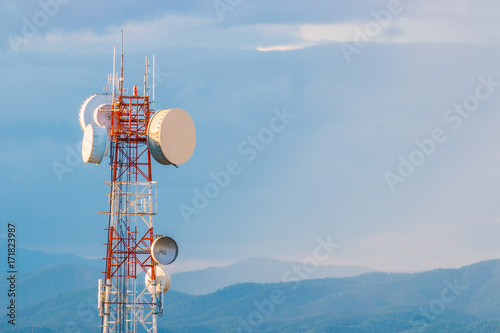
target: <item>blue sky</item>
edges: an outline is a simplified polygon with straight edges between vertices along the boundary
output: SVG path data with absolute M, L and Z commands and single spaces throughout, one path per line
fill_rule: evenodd
M 177 239 L 181 250 L 174 271 L 230 263 L 259 255 L 301 262 L 312 255 L 320 236 L 341 245 L 322 264 L 357 264 L 390 271 L 412 271 L 441 267 L 455 267 L 500 256 L 500 205 L 500 135 L 498 131 L 500 92 L 500 6 L 498 2 L 465 0 L 432 2 L 367 0 L 351 2 L 317 1 L 145 1 L 138 7 L 137 2 L 53 0 L 30 2 L 1 0 L 0 21 L 1 198 L 2 221 L 18 225 L 18 246 L 55 253 L 68 252 L 94 258 L 104 255 L 106 217 L 96 211 L 107 211 L 108 166 L 83 164 L 78 147 L 83 135 L 78 122 L 78 108 L 89 95 L 101 92 L 112 69 L 113 44 L 120 45 L 120 28 L 125 33 L 125 86 L 142 85 L 145 56 L 157 55 L 156 107 L 160 108 L 181 107 L 191 114 L 197 129 L 197 147 L 191 160 L 178 169 L 153 164 L 153 177 L 158 183 L 158 214 L 155 218 L 155 230 Z M 210 174 L 226 169 L 229 163 L 238 163 L 238 171 L 210 202 L 187 220 L 178 207 L 193 205 L 193 196 L 213 181 Z M 293 115 L 276 130 L 269 131 L 277 113 Z M 54 171 L 54 164 L 67 166 L 64 173 Z M 252 149 L 252 136 L 264 140 Z

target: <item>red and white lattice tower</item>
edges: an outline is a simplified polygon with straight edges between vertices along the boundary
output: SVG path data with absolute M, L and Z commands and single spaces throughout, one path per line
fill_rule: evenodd
M 115 74 L 115 66 L 113 62 L 113 73 L 110 78 L 112 94 L 98 94 L 90 96 L 83 104 L 80 110 L 80 123 L 85 132 L 82 147 L 82 157 L 85 162 L 99 164 L 106 155 L 110 156 L 111 174 L 109 200 L 110 208 L 107 235 L 104 278 L 99 280 L 98 293 L 98 306 L 101 319 L 101 332 L 136 332 L 139 324 L 148 332 L 157 332 L 157 316 L 163 313 L 163 293 L 167 291 L 170 285 L 170 276 L 164 266 L 174 261 L 178 253 L 177 245 L 172 238 L 153 234 L 153 217 L 156 213 L 156 182 L 152 181 L 151 156 L 161 164 L 172 164 L 176 166 L 187 161 L 193 153 L 196 139 L 194 125 L 188 114 L 181 109 L 164 109 L 154 112 L 154 56 L 153 60 L 153 95 L 151 100 L 149 94 L 148 72 L 149 64 L 147 58 L 143 96 L 139 95 L 138 87 L 134 86 L 132 95 L 126 95 L 123 77 L 123 48 L 122 46 L 120 76 Z M 138 278 L 142 273 L 146 274 L 144 280 Z

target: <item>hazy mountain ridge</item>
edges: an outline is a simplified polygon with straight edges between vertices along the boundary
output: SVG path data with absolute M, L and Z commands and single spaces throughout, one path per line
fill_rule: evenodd
M 354 277 L 305 280 L 298 282 L 255 284 L 247 283 L 230 286 L 209 295 L 193 296 L 171 291 L 165 293 L 165 314 L 159 321 L 159 332 L 233 332 L 237 330 L 259 332 L 418 332 L 425 326 L 425 332 L 494 332 L 500 329 L 500 260 L 492 260 L 456 269 L 440 269 L 422 273 L 369 273 Z M 96 304 L 96 287 L 84 290 L 72 291 L 19 310 L 19 326 L 13 331 L 2 325 L 2 332 L 22 332 L 21 327 L 27 327 L 32 323 L 45 327 L 47 332 L 94 332 L 99 322 Z M 426 311 L 427 317 L 421 315 L 422 309 Z M 78 330 L 73 330 L 67 325 L 74 325 Z M 442 304 L 442 310 L 435 305 Z
M 60 253 L 54 254 L 41 251 L 23 248 L 19 248 L 17 251 L 17 258 L 18 262 L 16 267 L 18 271 L 26 272 L 54 265 L 63 264 L 81 264 L 104 269 L 104 259 L 89 259 L 78 256 L 72 253 Z
M 277 283 L 283 281 L 283 273 L 291 270 L 293 266 L 300 266 L 302 263 L 284 261 L 270 258 L 261 257 L 257 258 L 252 258 L 230 265 L 223 267 L 212 267 L 200 270 L 177 273 L 173 275 L 172 284 L 172 288 L 177 291 L 197 295 L 207 294 L 228 286 L 235 284 L 248 282 L 259 283 Z M 307 273 L 307 279 L 313 279 L 333 277 L 345 277 L 354 276 L 373 271 L 373 270 L 362 266 L 346 265 L 326 265 L 324 266 L 316 266 L 311 273 Z
M 49 298 L 75 290 L 79 290 L 96 286 L 97 280 L 102 274 L 102 269 L 97 268 L 80 264 L 57 264 L 27 272 L 21 272 L 16 275 L 16 301 L 18 305 L 23 307 L 38 303 Z M 6 290 L 8 282 L 6 278 L 0 279 L 0 290 Z
M 281 282 L 283 273 L 295 265 L 301 265 L 300 263 L 283 261 L 276 259 L 262 257 L 260 258 L 251 258 L 237 263 L 222 267 L 212 267 L 200 270 L 189 271 L 173 274 L 171 290 L 197 295 L 211 293 L 219 289 L 235 284 L 249 282 L 261 283 L 276 282 Z M 64 284 L 72 284 L 73 287 L 65 290 L 80 289 L 93 286 L 101 276 L 100 272 L 104 270 L 104 261 L 100 259 L 86 259 L 69 253 L 59 254 L 51 254 L 34 250 L 22 249 L 17 255 L 20 259 L 19 278 L 20 290 L 28 289 L 28 282 L 35 278 L 44 279 L 51 285 L 50 281 L 53 276 L 60 275 L 66 264 L 71 265 L 65 269 L 72 270 L 79 270 L 79 274 L 84 274 L 95 281 L 88 283 L 84 281 L 82 286 L 74 285 L 74 278 Z M 312 273 L 308 274 L 308 278 L 344 277 L 353 276 L 372 271 L 368 268 L 359 266 L 348 266 L 327 265 L 316 267 Z M 0 281 L 0 287 L 7 281 Z M 56 294 L 48 293 L 48 298 Z M 81 264 L 78 269 L 76 265 Z M 34 303 L 28 300 L 29 304 Z

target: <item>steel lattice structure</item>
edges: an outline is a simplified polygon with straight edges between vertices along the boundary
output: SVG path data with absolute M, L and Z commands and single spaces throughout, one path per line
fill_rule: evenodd
M 123 31 L 120 76 L 115 71 L 116 47 L 113 53 L 113 73 L 107 77 L 110 93 L 93 94 L 84 101 L 79 112 L 79 122 L 84 133 L 82 143 L 82 158 L 85 163 L 100 164 L 105 156 L 110 155 L 109 207 L 107 233 L 104 278 L 99 280 L 98 293 L 98 307 L 101 320 L 101 333 L 134 333 L 141 327 L 148 333 L 157 333 L 157 317 L 163 313 L 163 295 L 170 287 L 171 277 L 165 266 L 174 262 L 178 254 L 178 244 L 170 237 L 153 233 L 153 216 L 157 213 L 156 184 L 152 179 L 151 161 L 153 157 L 159 164 L 176 166 L 188 162 L 196 146 L 196 131 L 193 121 L 187 112 L 179 108 L 164 109 L 154 112 L 155 80 L 155 57 L 153 53 L 153 82 L 151 99 L 148 77 L 150 65 L 146 56 L 146 72 L 144 76 L 144 92 L 142 97 L 134 84 L 132 96 L 125 93 L 123 75 Z M 137 281 L 144 273 L 144 283 Z
M 122 65 L 117 97 L 113 86 L 113 98 L 111 116 L 110 140 L 111 175 L 109 199 L 110 206 L 109 223 L 107 230 L 105 277 L 104 282 L 99 281 L 99 311 L 102 318 L 101 325 L 101 332 L 110 333 L 122 333 L 136 332 L 139 322 L 147 332 L 156 332 L 156 316 L 162 313 L 161 299 L 156 294 L 155 265 L 151 255 L 151 247 L 154 240 L 153 227 L 153 217 L 156 213 L 156 182 L 152 182 L 151 165 L 151 157 L 147 144 L 146 134 L 151 114 L 149 96 L 139 96 L 135 86 L 133 96 L 124 96 L 123 91 L 123 52 L 122 55 Z M 140 272 L 144 272 L 152 282 L 150 286 L 139 284 L 137 279 Z

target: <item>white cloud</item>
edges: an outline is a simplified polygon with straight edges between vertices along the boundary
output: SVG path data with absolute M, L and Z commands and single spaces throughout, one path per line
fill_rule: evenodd
M 301 49 L 309 46 L 313 44 L 305 44 L 303 45 L 278 45 L 266 47 L 257 47 L 256 50 L 264 52 L 275 51 L 287 51 Z
M 356 33 L 356 29 L 362 28 L 362 24 L 356 24 L 347 23 L 343 24 L 308 24 L 300 25 L 299 29 L 300 29 L 302 40 L 309 42 L 315 42 L 315 43 L 327 41 L 334 42 L 348 42 L 353 41 Z
M 102 52 L 109 52 L 110 46 L 116 44 L 120 41 L 120 31 L 123 27 L 124 33 L 124 45 L 130 49 L 136 49 L 145 50 L 155 49 L 157 46 L 183 44 L 179 37 L 186 33 L 186 31 L 198 28 L 210 21 L 184 16 L 176 16 L 166 15 L 161 18 L 153 21 L 134 21 L 127 23 L 124 27 L 112 26 L 108 27 L 105 32 L 100 34 L 92 30 L 87 29 L 75 31 L 66 31 L 58 30 L 42 35 L 37 36 L 20 47 L 21 50 L 30 50 L 46 52 L 87 52 L 91 53 Z
M 305 44 L 312 44 L 329 41 L 330 42 L 352 42 L 368 40 L 375 42 L 392 43 L 409 43 L 420 42 L 451 43 L 455 42 L 464 43 L 497 44 L 500 42 L 500 31 L 497 23 L 491 22 L 481 26 L 477 26 L 472 23 L 451 20 L 440 18 L 413 18 L 402 17 L 394 19 L 392 23 L 386 26 L 379 24 L 372 20 L 364 24 L 357 23 L 335 24 L 324 24 L 320 25 L 310 24 L 300 25 L 301 36 Z
M 492 14 L 485 10 L 475 13 L 467 12 L 468 6 L 463 4 L 450 12 L 444 12 L 441 7 L 437 6 L 404 9 L 400 14 L 380 19 L 375 18 L 374 12 L 369 10 L 354 21 L 342 23 L 318 24 L 264 24 L 221 26 L 213 19 L 166 15 L 153 21 L 131 21 L 124 26 L 125 36 L 125 45 L 130 49 L 151 50 L 163 47 L 206 46 L 228 46 L 234 48 L 248 48 L 260 51 L 284 51 L 300 49 L 324 43 L 342 43 L 363 40 L 385 43 L 412 43 L 417 42 L 498 44 L 500 40 L 499 15 Z M 48 52 L 98 52 L 102 50 L 108 51 L 110 46 L 120 41 L 120 26 L 109 26 L 103 34 L 90 30 L 68 31 L 54 31 L 36 37 L 20 47 L 21 49 Z
M 500 5 L 491 3 L 480 7 L 467 1 L 450 3 L 449 7 L 436 4 L 417 4 L 411 8 L 403 7 L 401 13 L 393 15 L 386 11 L 387 16 L 377 19 L 373 13 L 381 11 L 367 10 L 366 14 L 353 21 L 345 23 L 317 24 L 301 24 L 297 26 L 300 33 L 300 42 L 289 50 L 307 47 L 328 42 L 340 42 L 338 43 L 365 41 L 387 43 L 414 43 L 419 42 L 442 43 L 500 44 L 500 36 L 499 22 L 500 16 Z M 278 46 L 259 47 L 258 50 L 284 50 Z

